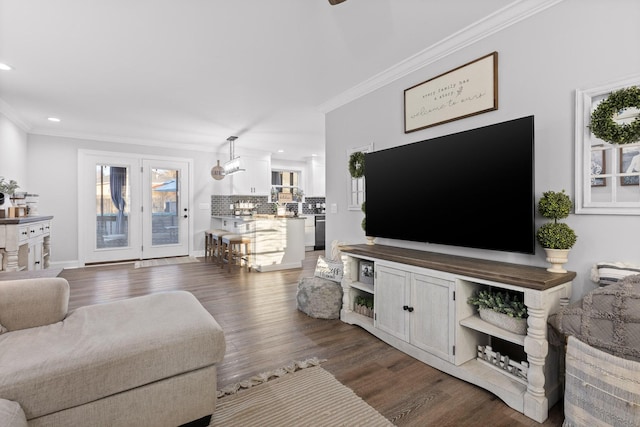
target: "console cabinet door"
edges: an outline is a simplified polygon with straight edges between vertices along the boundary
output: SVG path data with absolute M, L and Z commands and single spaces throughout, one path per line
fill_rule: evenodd
M 375 269 L 376 273 L 375 280 L 375 327 L 396 337 L 404 341 L 409 341 L 409 330 L 408 328 L 410 311 L 403 308 L 408 305 L 410 282 L 410 277 L 408 272 L 376 264 Z
M 412 274 L 411 285 L 411 305 L 414 309 L 410 317 L 410 342 L 415 346 L 445 360 L 453 362 L 454 329 L 452 326 L 455 322 L 454 316 L 455 308 L 453 297 L 454 283 L 444 279 L 416 274 Z

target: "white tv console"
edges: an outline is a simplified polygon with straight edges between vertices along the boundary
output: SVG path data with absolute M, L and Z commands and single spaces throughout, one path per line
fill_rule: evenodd
M 561 393 L 558 369 L 558 350 L 549 346 L 547 338 L 547 317 L 559 309 L 561 298 L 569 298 L 575 272 L 551 273 L 544 268 L 442 254 L 375 244 L 377 245 L 342 245 L 340 249 L 345 269 L 342 285 L 344 291 L 341 320 L 347 323 L 360 326 L 375 336 L 413 357 L 448 374 L 477 385 L 493 393 L 514 409 L 539 422 L 545 421 L 548 416 L 548 409 L 558 401 Z M 497 288 L 521 293 L 528 312 L 528 327 L 526 335 L 518 335 L 484 322 L 467 300 L 475 291 L 484 288 Z M 520 363 L 515 363 L 524 370 L 500 367 L 500 362 L 489 363 L 478 356 L 492 347 L 507 348 L 510 352 L 501 353 Z M 354 299 L 359 296 L 374 297 L 374 318 L 354 312 Z M 374 276 L 373 284 L 359 281 L 360 261 L 373 262 Z

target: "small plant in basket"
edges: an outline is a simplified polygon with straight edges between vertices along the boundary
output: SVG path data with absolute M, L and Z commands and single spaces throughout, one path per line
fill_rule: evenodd
M 496 326 L 514 333 L 521 334 L 526 334 L 527 326 L 527 308 L 517 295 L 508 292 L 492 291 L 484 289 L 479 291 L 468 299 L 468 303 L 478 307 L 478 311 L 481 319 Z
M 367 297 L 359 295 L 355 297 L 354 302 L 354 311 L 360 314 L 364 315 L 368 317 L 373 317 L 373 305 L 374 301 L 372 297 Z
M 510 317 L 519 318 L 527 318 L 527 309 L 523 302 L 520 301 L 517 295 L 512 295 L 507 292 L 494 292 L 487 290 L 480 290 L 473 296 L 468 299 L 468 303 L 478 307 L 478 309 L 486 309 L 505 314 Z

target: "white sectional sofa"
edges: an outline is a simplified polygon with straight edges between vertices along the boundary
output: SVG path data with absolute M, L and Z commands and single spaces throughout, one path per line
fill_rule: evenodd
M 30 427 L 51 426 L 177 426 L 192 422 L 208 425 L 208 419 L 216 405 L 216 365 L 222 361 L 225 351 L 225 339 L 221 327 L 192 294 L 182 291 L 157 293 L 104 304 L 87 306 L 68 312 L 69 285 L 64 278 L 42 278 L 0 282 L 0 425 L 4 425 L 1 416 L 12 417 L 18 427 L 21 415 Z

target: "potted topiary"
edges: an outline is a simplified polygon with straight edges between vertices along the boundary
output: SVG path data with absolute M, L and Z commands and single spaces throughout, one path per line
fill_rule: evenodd
M 564 273 L 567 271 L 561 266 L 568 261 L 568 253 L 577 240 L 577 236 L 574 231 L 565 223 L 558 222 L 558 220 L 569 216 L 572 206 L 571 198 L 562 190 L 561 192 L 548 191 L 544 192 L 538 203 L 538 212 L 546 218 L 553 219 L 553 222 L 549 222 L 544 224 L 537 230 L 536 237 L 538 241 L 545 250 L 547 257 L 547 261 L 553 265 L 547 271 L 557 273 Z
M 527 321 L 528 313 L 523 301 L 518 298 L 517 294 L 513 294 L 506 291 L 491 291 L 487 289 L 483 289 L 478 291 L 472 296 L 467 299 L 468 303 L 477 307 L 481 319 L 493 325 L 517 334 L 524 335 L 527 330 Z

